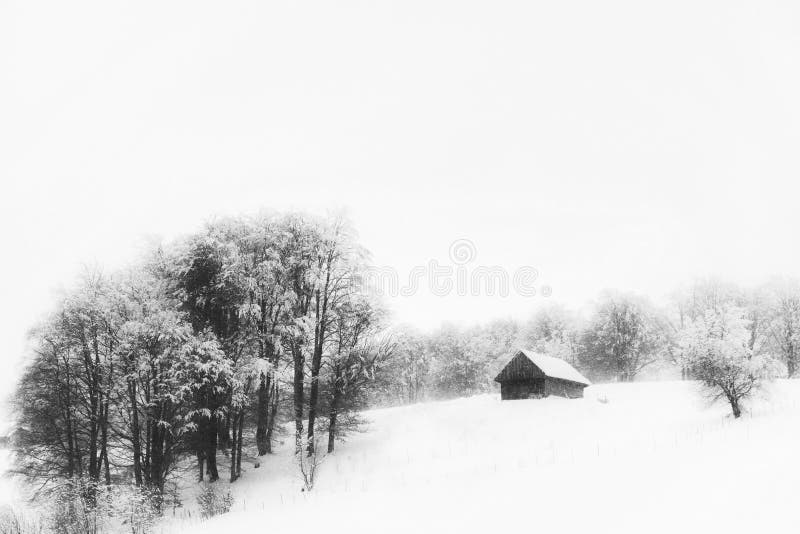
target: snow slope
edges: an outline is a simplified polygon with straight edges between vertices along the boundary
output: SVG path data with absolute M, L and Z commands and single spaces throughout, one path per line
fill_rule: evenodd
M 553 532 L 742 532 L 794 532 L 798 521 L 794 509 L 800 473 L 800 382 L 777 382 L 740 421 L 729 418 L 725 406 L 706 406 L 694 384 L 679 381 L 590 386 L 584 400 L 549 399 L 501 402 L 497 394 L 368 412 L 370 432 L 353 436 L 320 466 L 314 491 L 304 494 L 292 460 L 290 439 L 258 469 L 250 469 L 231 488 L 236 500 L 232 512 L 203 522 L 188 508 L 163 523 L 162 532 L 214 532 L 259 528 L 271 532 L 493 532 L 508 528 L 522 532 L 546 529 Z

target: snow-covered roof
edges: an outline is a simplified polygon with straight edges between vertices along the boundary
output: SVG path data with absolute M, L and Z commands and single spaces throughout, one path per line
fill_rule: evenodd
M 522 349 L 521 352 L 538 367 L 540 368 L 543 373 L 549 377 L 562 379 L 587 385 L 592 383 L 587 379 L 571 365 L 564 360 L 529 350 Z

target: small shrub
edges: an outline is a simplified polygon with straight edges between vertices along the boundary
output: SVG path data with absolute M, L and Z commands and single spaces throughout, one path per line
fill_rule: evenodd
M 303 483 L 302 491 L 311 491 L 313 488 L 317 469 L 326 456 L 320 456 L 319 451 L 319 442 L 313 440 L 313 447 L 309 447 L 309 442 L 303 439 L 303 445 L 301 451 L 296 453 L 296 458 Z M 308 453 L 309 449 L 313 452 Z
M 7 508 L 0 510 L 0 534 L 42 534 L 44 531 L 42 524 L 23 513 L 8 506 Z
M 106 532 L 128 532 L 132 534 L 146 534 L 150 532 L 160 514 L 159 509 L 160 498 L 157 494 L 135 486 L 124 484 L 113 486 L 97 484 L 81 479 L 72 479 L 50 491 L 47 515 L 47 531 L 59 534 L 98 534 Z
M 203 518 L 207 519 L 211 517 L 229 512 L 233 504 L 233 498 L 230 491 L 223 493 L 217 489 L 217 486 L 213 484 L 207 484 L 202 492 L 197 498 L 197 502 L 200 508 L 200 513 Z
M 103 487 L 81 479 L 75 479 L 67 481 L 53 490 L 51 505 L 48 516 L 48 532 L 53 532 L 59 534 L 96 534 L 103 531 L 108 515 L 103 508 L 106 501 L 101 494 Z
M 154 492 L 150 492 L 145 489 L 132 486 L 120 486 L 115 488 L 112 494 L 113 510 L 110 510 L 119 521 L 124 529 L 132 534 L 146 534 L 151 531 L 160 514 L 160 508 L 161 496 Z

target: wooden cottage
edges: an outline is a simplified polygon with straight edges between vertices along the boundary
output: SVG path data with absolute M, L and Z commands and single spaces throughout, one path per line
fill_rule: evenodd
M 519 350 L 494 380 L 501 384 L 501 400 L 508 400 L 538 398 L 554 395 L 569 398 L 582 398 L 584 388 L 590 385 L 589 381 L 572 366 L 564 360 L 527 350 Z

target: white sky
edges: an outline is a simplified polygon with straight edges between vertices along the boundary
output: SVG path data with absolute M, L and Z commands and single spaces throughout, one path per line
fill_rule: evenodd
M 658 297 L 691 276 L 715 273 L 746 284 L 776 273 L 796 274 L 800 257 L 796 182 L 800 171 L 800 10 L 796 2 L 590 0 L 547 2 L 403 1 L 205 2 L 46 2 L 1 0 L 0 5 L 0 300 L 0 387 L 7 392 L 28 329 L 53 300 L 56 288 L 69 283 L 82 262 L 116 266 L 137 255 L 147 235 L 170 237 L 194 229 L 208 216 L 270 208 L 315 210 L 346 208 L 378 265 L 394 266 L 402 276 L 433 258 L 446 264 L 451 241 L 470 238 L 479 251 L 472 265 L 535 266 L 555 298 L 577 306 L 607 287 L 636 290 Z M 422 290 L 412 297 L 391 299 L 398 320 L 428 327 L 444 320 L 475 322 L 530 313 L 543 297 L 434 296 Z

